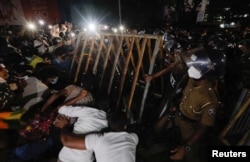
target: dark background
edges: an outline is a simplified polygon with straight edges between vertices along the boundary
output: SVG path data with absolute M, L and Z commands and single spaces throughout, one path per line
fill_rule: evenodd
M 129 26 L 159 26 L 165 23 L 164 16 L 164 6 L 169 5 L 174 6 L 176 11 L 176 17 L 171 23 L 180 23 L 190 24 L 195 23 L 197 13 L 194 7 L 190 12 L 186 12 L 184 4 L 185 0 L 120 0 L 120 4 L 121 12 L 119 12 L 119 0 L 59 0 L 58 2 L 61 16 L 63 21 L 67 21 L 75 23 L 86 22 L 92 19 L 96 19 L 99 23 L 114 24 L 119 24 L 120 22 Z M 223 21 L 241 21 L 242 17 L 235 17 L 235 15 L 249 13 L 250 9 L 250 0 L 209 0 L 206 10 L 207 18 L 206 23 L 218 23 L 218 17 L 221 16 L 223 17 Z M 200 0 L 193 0 L 196 6 L 202 1 Z M 230 8 L 230 10 L 225 10 L 226 8 Z M 249 22 L 249 15 L 247 20 Z

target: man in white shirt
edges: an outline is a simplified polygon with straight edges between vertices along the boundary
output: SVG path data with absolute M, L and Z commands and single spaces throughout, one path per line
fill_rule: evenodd
M 59 108 L 59 114 L 64 115 L 71 118 L 77 118 L 76 122 L 74 124 L 73 129 L 73 133 L 78 134 L 85 134 L 93 132 L 101 131 L 101 129 L 108 127 L 106 112 L 102 111 L 104 110 L 99 110 L 96 108 L 84 106 L 75 106 L 77 107 L 69 106 L 63 106 Z M 61 150 L 59 154 L 59 161 L 66 162 L 77 162 L 82 161 L 87 162 L 91 162 L 94 160 L 93 151 L 91 150 L 84 150 L 72 149 L 68 147 L 64 146 Z
M 125 131 L 127 127 L 126 114 L 121 112 L 117 112 L 112 114 L 108 117 L 109 131 L 105 132 L 89 134 L 88 135 L 80 134 L 76 134 L 69 132 L 67 128 L 68 120 L 65 116 L 60 116 L 54 126 L 61 128 L 61 140 L 64 146 L 71 148 L 82 150 L 87 150 L 94 151 L 96 158 L 96 162 L 135 162 L 136 148 L 139 140 L 137 135 L 134 133 L 129 133 Z

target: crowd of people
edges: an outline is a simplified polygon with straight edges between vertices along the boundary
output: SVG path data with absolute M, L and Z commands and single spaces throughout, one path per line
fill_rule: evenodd
M 0 147 L 0 161 L 20 162 L 45 160 L 49 159 L 62 162 L 82 161 L 93 162 L 115 162 L 120 161 L 124 162 L 147 161 L 147 157 L 158 151 L 153 144 L 169 149 L 164 149 L 170 160 L 205 161 L 201 151 L 205 150 L 208 131 L 215 127 L 225 126 L 219 121 L 227 122 L 227 117 L 231 115 L 233 107 L 242 90 L 250 88 L 250 30 L 248 26 L 241 30 L 212 30 L 204 29 L 200 31 L 196 30 L 170 27 L 166 28 L 163 35 L 163 50 L 166 55 L 161 63 L 164 67 L 157 72 L 144 75 L 145 82 L 151 82 L 155 79 L 164 75 L 166 79 L 166 89 L 156 111 L 157 117 L 152 122 L 152 127 L 142 134 L 141 128 L 129 130 L 129 123 L 125 112 L 113 111 L 108 99 L 95 101 L 95 90 L 96 76 L 91 73 L 82 73 L 78 82 L 74 83 L 71 73 L 74 63 L 73 54 L 76 47 L 76 39 L 70 35 L 74 27 L 69 23 L 55 24 L 52 29 L 48 31 L 41 30 L 34 32 L 22 30 L 17 33 L 8 30 L 1 33 L 0 42 Z M 174 127 L 175 140 L 164 142 Z M 172 145 L 168 146 L 171 142 L 176 142 Z

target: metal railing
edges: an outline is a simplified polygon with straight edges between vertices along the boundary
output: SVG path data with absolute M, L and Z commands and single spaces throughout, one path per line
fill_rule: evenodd
M 162 58 L 162 37 L 157 35 L 143 34 L 126 34 L 104 33 L 80 33 L 78 36 L 74 53 L 73 62 L 71 69 L 71 73 L 74 74 L 74 81 L 77 82 L 79 74 L 86 72 L 92 72 L 98 76 L 98 93 L 102 93 L 110 95 L 116 91 L 115 100 L 117 108 L 121 104 L 121 100 L 126 97 L 125 103 L 127 112 L 129 113 L 133 104 L 138 83 L 139 80 L 144 80 L 144 74 L 151 74 L 153 71 L 156 63 L 155 61 Z M 140 121 L 142 117 L 150 83 L 145 83 L 145 87 L 143 91 L 143 94 L 139 100 L 141 101 L 139 108 L 138 120 Z M 74 63 L 78 61 L 78 64 Z
M 248 89 L 243 89 L 242 92 L 241 96 L 239 98 L 239 102 L 236 106 L 233 113 L 231 118 L 227 124 L 221 132 L 219 136 L 219 138 L 224 144 L 229 145 L 243 145 L 249 140 L 250 136 L 250 90 Z

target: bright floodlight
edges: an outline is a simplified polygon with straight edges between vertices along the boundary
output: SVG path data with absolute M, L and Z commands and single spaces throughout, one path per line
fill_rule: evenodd
M 231 22 L 230 25 L 231 26 L 235 26 L 235 22 Z
M 220 28 L 225 28 L 225 24 L 220 24 Z
M 96 27 L 95 24 L 91 23 L 91 25 L 90 23 L 88 27 L 90 31 L 95 31 Z
M 28 25 L 27 25 L 29 29 L 34 30 L 36 27 L 34 23 L 28 23 Z
M 40 20 L 38 21 L 40 25 L 44 25 L 46 23 L 42 20 Z
M 51 29 L 52 29 L 52 25 L 48 25 L 48 28 Z
M 106 25 L 104 25 L 104 30 L 108 30 L 109 27 Z
M 118 31 L 118 29 L 117 28 L 113 28 L 113 32 L 117 33 Z
M 120 31 L 124 31 L 124 29 L 125 29 L 123 25 L 122 24 L 119 28 Z

